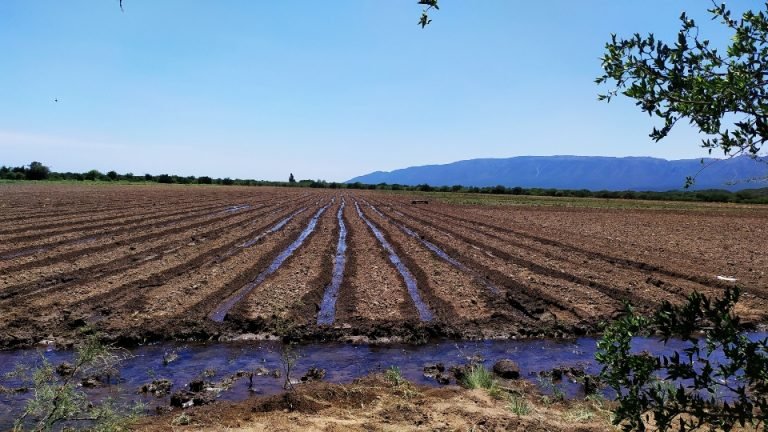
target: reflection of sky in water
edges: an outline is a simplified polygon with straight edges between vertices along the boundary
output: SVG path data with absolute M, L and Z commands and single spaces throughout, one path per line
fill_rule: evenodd
M 416 383 L 437 385 L 423 376 L 423 367 L 440 361 L 447 367 L 466 363 L 468 357 L 478 355 L 484 359 L 484 365 L 489 368 L 498 360 L 508 358 L 518 363 L 523 377 L 535 381 L 537 372 L 559 367 L 583 367 L 589 374 L 599 373 L 599 367 L 594 360 L 596 340 L 591 337 L 567 341 L 536 340 L 441 341 L 422 346 L 404 345 L 359 345 L 334 343 L 299 345 L 294 350 L 300 355 L 292 378 L 299 378 L 311 366 L 326 369 L 326 381 L 345 383 L 372 372 L 382 371 L 391 366 L 398 366 L 405 377 Z M 118 384 L 88 391 L 97 399 L 108 395 L 121 400 L 140 400 L 150 407 L 169 405 L 169 399 L 135 394 L 142 384 L 152 381 L 153 377 L 170 379 L 173 383 L 173 392 L 180 389 L 207 369 L 215 370 L 215 375 L 210 380 L 216 382 L 241 370 L 252 370 L 261 366 L 270 370 L 282 369 L 280 343 L 259 341 L 244 343 L 188 344 L 162 344 L 140 347 L 131 351 L 133 356 L 123 363 Z M 19 364 L 39 361 L 41 353 L 55 364 L 65 361 L 71 361 L 72 353 L 68 351 L 42 350 L 0 351 L 0 373 L 4 376 Z M 28 394 L 22 393 L 0 394 L 0 429 L 8 429 Z M 667 353 L 685 346 L 681 341 L 670 341 L 665 348 L 656 338 L 636 338 L 632 344 L 635 352 L 646 351 L 656 354 Z M 283 378 L 278 379 L 268 376 L 254 377 L 255 394 L 261 395 L 278 393 L 282 390 Z M 226 400 L 242 400 L 250 395 L 247 378 L 243 378 L 219 398 Z M 561 385 L 569 397 L 579 397 L 581 390 L 579 385 L 564 380 Z M 166 366 L 163 365 L 163 355 L 173 351 L 178 354 L 178 359 Z M 768 337 L 767 332 L 749 334 L 752 340 Z M 14 385 L 13 381 L 4 380 L 3 385 L 10 387 Z

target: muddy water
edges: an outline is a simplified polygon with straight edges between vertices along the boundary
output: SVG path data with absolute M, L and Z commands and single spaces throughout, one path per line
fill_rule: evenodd
M 221 303 L 209 316 L 210 319 L 217 322 L 222 322 L 231 308 L 273 273 L 292 255 L 294 251 L 300 247 L 309 235 L 313 232 L 319 218 L 331 204 L 327 204 L 315 213 L 305 229 L 301 233 L 296 240 L 277 256 L 273 262 L 252 281 L 241 288 L 230 297 Z
M 398 256 L 394 249 L 384 237 L 381 231 L 368 219 L 363 214 L 357 202 L 354 203 L 359 217 L 364 221 L 382 246 L 387 252 L 390 260 L 404 279 L 408 292 L 418 312 L 421 321 L 431 321 L 434 317 L 433 313 L 426 304 L 422 300 L 418 290 L 416 279 Z
M 499 340 L 477 341 L 438 341 L 421 346 L 392 344 L 384 345 L 360 345 L 333 343 L 299 345 L 293 349 L 299 356 L 292 378 L 297 379 L 312 366 L 326 369 L 326 381 L 347 383 L 358 377 L 395 366 L 411 381 L 427 385 L 438 385 L 434 380 L 424 377 L 423 367 L 440 362 L 447 366 L 466 364 L 470 357 L 482 359 L 482 363 L 489 368 L 499 359 L 511 359 L 519 364 L 522 377 L 537 382 L 539 372 L 559 367 L 577 367 L 596 375 L 600 368 L 595 362 L 596 340 L 592 338 L 582 338 L 574 340 Z M 169 405 L 169 396 L 159 398 L 136 393 L 141 385 L 158 378 L 166 378 L 173 382 L 172 392 L 182 389 L 191 381 L 202 377 L 206 369 L 212 375 L 204 380 L 215 383 L 240 371 L 253 371 L 260 367 L 270 371 L 282 370 L 281 352 L 283 347 L 279 342 L 267 341 L 202 344 L 163 344 L 139 347 L 129 351 L 130 357 L 122 363 L 119 376 L 111 385 L 86 390 L 95 401 L 108 395 L 121 401 L 140 401 L 146 404 L 148 414 L 156 407 Z M 21 384 L 4 376 L 19 364 L 36 364 L 42 355 L 55 365 L 72 359 L 72 352 L 41 348 L 0 352 L 0 384 L 11 389 Z M 266 375 L 255 377 L 253 390 L 249 389 L 247 377 L 235 382 L 231 389 L 221 392 L 217 398 L 223 400 L 242 400 L 252 395 L 267 395 L 281 392 L 285 376 L 278 378 Z M 0 393 L 0 431 L 9 428 L 13 419 L 20 413 L 29 393 Z M 668 353 L 688 346 L 680 341 L 671 341 L 665 346 L 656 339 L 636 338 L 633 342 L 634 352 L 647 351 L 656 354 Z M 557 385 L 570 397 L 583 397 L 581 386 L 565 379 Z M 750 333 L 750 339 L 756 340 L 768 337 L 768 332 Z M 167 365 L 162 361 L 172 353 L 178 357 Z

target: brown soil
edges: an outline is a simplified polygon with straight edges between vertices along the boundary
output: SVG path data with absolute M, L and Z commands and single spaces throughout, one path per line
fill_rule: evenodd
M 254 398 L 240 403 L 221 403 L 193 408 L 185 411 L 175 410 L 161 416 L 142 419 L 134 428 L 141 431 L 190 430 L 276 431 L 468 431 L 612 431 L 609 412 L 600 403 L 575 401 L 546 404 L 541 402 L 541 396 L 528 384 L 521 381 L 509 383 L 508 391 L 522 395 L 518 400 L 524 400 L 530 411 L 518 416 L 508 408 L 509 401 L 491 398 L 485 390 L 468 390 L 455 386 L 436 388 L 417 387 L 407 383 L 395 385 L 385 380 L 382 376 L 375 375 L 344 385 L 318 382 L 299 386 L 295 392 L 269 397 Z
M 227 339 L 250 333 L 314 340 L 368 338 L 422 341 L 432 336 L 491 338 L 549 335 L 565 337 L 595 332 L 599 323 L 617 315 L 626 299 L 647 312 L 664 300 L 679 303 L 694 289 L 715 296 L 732 283 L 716 279 L 718 275 L 736 277 L 744 293 L 737 310 L 749 325 L 768 322 L 768 259 L 763 250 L 768 241 L 768 208 L 701 204 L 685 210 L 617 209 L 520 206 L 412 205 L 408 196 L 365 191 L 336 191 L 290 188 L 161 186 L 72 186 L 42 185 L 0 185 L 0 209 L 5 223 L 0 227 L 0 347 L 20 347 L 51 339 L 67 345 L 86 324 L 105 333 L 107 338 L 127 344 L 162 339 Z M 304 229 L 314 213 L 334 198 L 334 204 L 328 207 L 314 231 L 283 265 L 232 309 L 222 324 L 207 319 L 218 304 L 256 278 Z M 336 307 L 336 320 L 332 326 L 316 326 L 318 307 L 330 281 L 339 231 L 336 214 L 343 195 L 347 201 L 343 216 L 347 230 L 347 263 Z M 402 277 L 375 236 L 358 214 L 353 203 L 358 202 L 366 217 L 379 229 L 416 280 L 420 296 L 434 315 L 433 321 L 422 323 Z M 431 242 L 462 265 L 454 266 L 427 248 L 423 241 Z M 277 222 L 303 208 L 281 231 L 267 232 Z M 421 240 L 404 233 L 403 227 L 416 232 Z

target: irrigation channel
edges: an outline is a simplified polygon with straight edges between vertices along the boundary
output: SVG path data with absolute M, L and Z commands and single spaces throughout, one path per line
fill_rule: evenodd
M 336 303 L 338 298 L 339 290 L 342 282 L 346 263 L 346 251 L 347 247 L 346 242 L 347 229 L 343 219 L 343 212 L 346 204 L 343 197 L 337 214 L 337 218 L 339 229 L 339 235 L 331 283 L 326 287 L 317 320 L 317 325 L 331 325 L 335 320 Z
M 399 368 L 405 378 L 422 385 L 439 386 L 435 380 L 425 375 L 424 368 L 441 362 L 446 367 L 465 365 L 473 358 L 490 369 L 497 360 L 510 359 L 518 363 L 522 378 L 538 383 L 540 373 L 554 369 L 576 368 L 590 374 L 598 374 L 599 366 L 594 359 L 597 340 L 592 337 L 570 340 L 535 339 L 515 340 L 456 341 L 442 340 L 423 345 L 387 344 L 383 345 L 328 343 L 294 345 L 293 352 L 299 355 L 291 378 L 297 380 L 311 367 L 324 369 L 326 382 L 347 383 L 359 377 L 395 366 Z M 123 402 L 139 401 L 145 404 L 147 413 L 155 412 L 157 407 L 169 407 L 170 395 L 158 397 L 137 392 L 140 387 L 162 377 L 172 382 L 171 392 L 187 389 L 190 382 L 202 378 L 219 400 L 236 401 L 255 396 L 275 394 L 283 392 L 284 376 L 276 377 L 271 373 L 278 370 L 282 373 L 282 343 L 274 341 L 246 341 L 191 344 L 165 343 L 138 347 L 127 351 L 126 359 L 121 363 L 119 373 L 107 384 L 85 390 L 94 401 L 108 396 Z M 73 358 L 73 352 L 48 346 L 35 349 L 0 351 L 0 385 L 10 389 L 20 386 L 20 382 L 6 376 L 19 365 L 36 365 L 44 357 L 55 366 Z M 21 412 L 30 392 L 0 391 L 0 430 L 7 430 Z M 636 338 L 633 342 L 633 352 L 646 351 L 657 355 L 670 353 L 688 346 L 681 341 L 671 340 L 665 345 L 655 338 Z M 584 397 L 581 385 L 564 378 L 557 384 L 569 399 Z M 261 375 L 255 377 L 250 390 L 248 377 L 237 379 L 229 389 L 219 391 L 222 381 L 243 371 L 261 371 Z M 750 339 L 756 340 L 768 337 L 768 331 L 749 333 Z
M 358 215 L 366 224 L 382 246 L 388 252 L 389 259 L 396 268 L 402 277 L 405 283 L 409 294 L 418 312 L 421 321 L 431 321 L 434 316 L 428 305 L 422 300 L 418 290 L 416 279 L 397 254 L 392 246 L 384 237 L 380 229 L 363 214 L 359 206 L 357 201 L 355 201 L 355 206 Z
M 228 312 L 249 293 L 263 282 L 283 264 L 303 243 L 306 239 L 314 230 L 320 217 L 333 202 L 319 209 L 314 215 L 306 227 L 301 233 L 297 239 L 275 258 L 273 262 L 252 281 L 242 287 L 218 305 L 214 311 L 209 315 L 210 319 L 217 322 L 222 322 L 225 318 Z M 269 233 L 278 230 L 288 222 L 297 212 L 296 212 L 270 229 Z

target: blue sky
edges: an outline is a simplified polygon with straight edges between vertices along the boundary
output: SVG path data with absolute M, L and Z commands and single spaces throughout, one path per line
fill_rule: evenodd
M 704 35 L 717 39 L 726 35 L 708 20 L 705 1 L 633 0 L 599 0 L 591 1 L 441 0 L 441 10 L 433 14 L 433 23 L 422 31 L 416 24 L 421 10 L 414 0 L 269 1 L 265 0 L 125 0 L 125 12 L 120 11 L 117 0 L 1 0 L 0 5 L 0 165 L 22 165 L 38 159 L 58 171 L 108 171 L 285 180 L 291 171 L 299 178 L 341 181 L 369 172 L 474 158 L 564 154 L 622 156 L 647 155 L 673 159 L 705 156 L 694 131 L 684 126 L 658 144 L 647 137 L 655 122 L 625 98 L 606 104 L 595 100 L 601 90 L 592 80 L 601 73 L 599 58 L 612 31 L 621 35 L 651 31 L 668 40 L 676 34 L 683 9 L 704 23 Z

